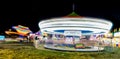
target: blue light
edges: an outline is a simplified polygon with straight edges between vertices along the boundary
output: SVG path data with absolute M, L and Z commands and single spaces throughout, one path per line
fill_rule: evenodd
M 93 31 L 82 30 L 78 30 L 81 31 L 83 33 L 93 33 Z M 56 32 L 64 33 L 65 30 L 57 30 L 53 31 Z
M 0 40 L 4 40 L 5 38 L 5 36 L 1 35 L 0 36 Z

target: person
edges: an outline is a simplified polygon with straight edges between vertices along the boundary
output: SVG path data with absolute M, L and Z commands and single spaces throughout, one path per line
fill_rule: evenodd
M 34 45 L 35 43 L 35 48 L 38 48 L 39 46 L 40 41 L 38 40 L 38 36 L 36 34 L 35 38 L 35 42 Z
M 35 40 L 38 40 L 38 38 L 39 37 L 35 36 Z
M 20 43 L 22 43 L 23 42 L 20 38 Z
M 43 39 L 43 43 L 46 43 L 47 39 L 47 38 L 48 37 L 44 36 L 41 38 Z
M 27 42 L 30 42 L 30 36 L 27 36 Z

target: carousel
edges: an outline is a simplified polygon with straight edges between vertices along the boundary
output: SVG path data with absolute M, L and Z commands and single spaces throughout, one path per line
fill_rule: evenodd
M 50 49 L 60 50 L 71 51 L 100 51 L 104 50 L 104 47 L 101 47 L 99 43 L 101 43 L 101 40 L 100 40 L 103 36 L 101 35 L 105 35 L 104 34 L 109 32 L 111 30 L 112 26 L 112 22 L 108 21 L 108 20 L 96 18 L 88 17 L 83 17 L 78 15 L 74 12 L 73 12 L 67 16 L 55 18 L 47 19 L 44 20 L 39 22 L 39 27 L 43 37 L 43 41 L 44 39 L 45 41 L 44 47 Z

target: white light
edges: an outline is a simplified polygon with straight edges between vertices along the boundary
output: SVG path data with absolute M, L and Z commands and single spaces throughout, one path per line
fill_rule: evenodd
M 118 32 L 114 33 L 115 38 L 116 37 L 119 36 L 120 38 L 120 32 Z
M 72 31 L 66 30 L 64 33 L 64 35 L 68 35 L 75 36 L 81 36 L 82 35 L 81 31 Z
M 41 30 L 42 31 L 47 30 L 48 31 L 52 31 L 53 32 L 55 30 L 84 30 L 93 31 L 94 33 L 98 33 L 103 32 L 108 33 L 109 31 L 112 27 L 112 23 L 109 21 L 101 19 L 93 18 L 54 18 L 50 19 L 47 20 L 43 21 L 42 21 L 38 24 Z
M 62 27 L 60 28 L 49 28 L 41 29 L 42 33 L 44 30 L 52 31 L 53 32 L 55 30 L 84 30 L 93 31 L 94 33 L 105 32 L 109 32 L 109 30 L 103 30 L 99 29 L 87 28 L 73 28 L 69 27 L 67 28 L 63 27 L 65 28 Z
M 108 29 L 112 28 L 108 25 L 100 23 L 90 22 L 76 22 L 72 21 L 74 22 L 70 21 L 66 21 L 68 22 L 54 22 L 42 24 L 41 23 L 40 28 L 52 27 L 57 26 L 76 26 L 81 27 L 79 26 L 90 27 L 94 27 L 106 29 Z
M 93 22 L 98 22 L 102 23 L 111 24 L 111 22 L 103 19 L 93 18 L 51 18 L 53 19 L 48 19 L 40 22 L 39 24 L 43 24 L 48 22 L 61 21 L 93 21 L 91 22 L 95 21 Z

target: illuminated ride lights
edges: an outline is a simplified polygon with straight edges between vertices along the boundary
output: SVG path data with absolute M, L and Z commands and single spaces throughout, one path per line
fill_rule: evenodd
M 75 19 L 75 17 L 71 18 L 67 17 L 69 18 L 65 17 L 67 18 L 61 17 L 63 18 L 53 18 L 49 19 L 39 22 L 39 25 L 41 32 L 49 31 L 50 32 L 57 32 L 58 31 L 59 32 L 61 30 L 68 30 L 81 31 L 82 33 L 83 34 L 88 32 L 89 33 L 108 33 L 110 30 L 112 26 L 112 23 L 109 21 L 103 19 L 93 18 L 79 17 L 81 18 L 76 17 Z
M 99 37 L 99 33 L 100 34 L 110 33 L 109 32 L 111 29 L 113 25 L 112 22 L 111 22 L 107 20 L 97 18 L 83 17 L 79 16 L 74 12 L 73 12 L 66 17 L 53 18 L 44 20 L 40 22 L 39 21 L 39 25 L 38 23 L 41 33 L 45 33 L 52 34 L 51 39 L 49 36 L 51 35 L 48 35 L 48 38 L 46 34 L 47 39 L 45 44 L 44 47 L 46 48 L 58 50 L 75 51 L 100 51 L 105 49 L 103 47 L 99 47 L 95 45 L 97 42 L 98 44 L 99 38 L 98 39 L 97 34 Z M 56 36 L 55 38 L 56 33 L 58 36 L 59 34 L 64 36 L 60 39 Z M 90 42 L 94 42 L 95 43 L 91 45 L 90 46 Z M 93 41 L 89 39 L 93 39 L 94 38 L 97 40 L 95 41 L 93 40 Z M 82 44 L 83 44 L 83 46 L 79 45 Z M 93 36 L 96 35 L 95 37 Z M 68 48 L 63 48 L 66 47 Z M 43 35 L 44 37 L 44 34 Z M 87 41 L 84 41 L 85 40 Z M 95 46 L 92 46 L 93 45 Z
M 9 30 L 10 31 L 5 31 L 6 34 L 16 34 L 24 36 L 27 36 L 27 34 L 32 32 L 29 28 L 21 25 L 17 25 L 19 26 L 11 26 L 13 27 L 11 28 L 16 30 L 16 32 Z

